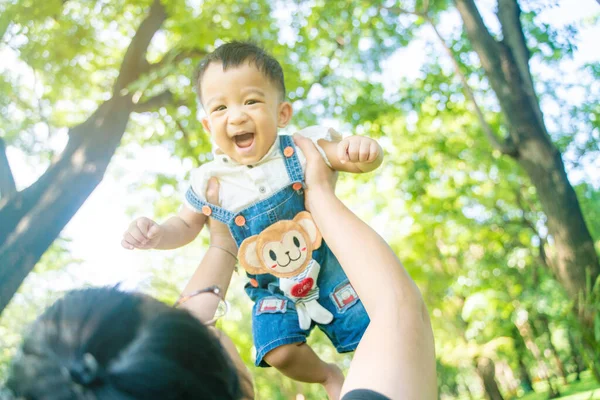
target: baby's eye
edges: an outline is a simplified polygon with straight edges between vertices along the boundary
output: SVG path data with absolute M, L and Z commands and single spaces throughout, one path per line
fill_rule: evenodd
M 251 105 L 259 103 L 259 101 L 254 99 L 251 99 L 246 101 L 246 105 Z
M 212 110 L 213 112 L 217 111 L 221 111 L 226 109 L 227 108 L 223 105 L 221 105 L 216 107 Z

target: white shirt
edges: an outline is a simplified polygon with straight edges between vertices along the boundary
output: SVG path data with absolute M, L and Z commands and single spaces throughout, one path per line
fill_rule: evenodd
M 211 177 L 215 177 L 219 180 L 220 186 L 219 197 L 222 208 L 232 212 L 237 212 L 257 202 L 265 199 L 291 183 L 280 148 L 279 135 L 269 150 L 258 163 L 251 166 L 239 164 L 228 156 L 219 152 L 213 151 L 215 159 L 202 165 L 191 172 L 190 183 L 193 190 L 200 199 L 204 200 L 208 181 Z M 331 166 L 322 148 L 316 142 L 321 139 L 329 141 L 341 141 L 341 135 L 335 130 L 320 126 L 312 126 L 301 130 L 297 133 L 312 140 L 328 165 Z M 306 159 L 299 147 L 295 146 L 297 156 L 304 172 L 306 167 Z M 197 212 L 201 212 L 189 204 L 186 199 L 185 204 L 191 209 Z

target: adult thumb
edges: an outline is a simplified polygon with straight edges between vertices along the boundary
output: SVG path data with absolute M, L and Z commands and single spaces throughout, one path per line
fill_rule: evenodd
M 296 133 L 293 135 L 293 139 L 296 145 L 301 149 L 305 156 L 308 161 L 312 160 L 316 158 L 322 158 L 314 143 L 309 139 Z
M 212 176 L 209 180 L 207 185 L 206 196 L 207 201 L 212 204 L 219 205 L 219 193 L 220 185 L 218 179 Z

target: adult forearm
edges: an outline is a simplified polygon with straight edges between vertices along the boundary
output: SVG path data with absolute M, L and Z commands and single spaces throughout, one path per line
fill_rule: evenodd
M 385 241 L 370 227 L 361 220 L 340 201 L 330 189 L 312 188 L 311 199 L 312 203 L 311 210 L 314 219 L 328 245 L 339 261 L 370 315 L 374 315 L 377 310 L 386 307 L 396 307 L 400 304 L 412 307 L 419 307 L 422 300 L 418 289 L 396 256 Z

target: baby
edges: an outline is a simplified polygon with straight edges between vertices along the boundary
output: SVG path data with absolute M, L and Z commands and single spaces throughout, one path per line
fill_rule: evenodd
M 198 235 L 209 216 L 227 224 L 238 246 L 281 220 L 292 220 L 305 209 L 303 190 L 306 159 L 289 135 L 278 135 L 278 129 L 288 126 L 293 113 L 291 104 L 286 101 L 283 71 L 280 64 L 262 49 L 252 44 L 235 42 L 222 45 L 204 59 L 199 66 L 196 82 L 199 99 L 206 113 L 201 122 L 215 144 L 214 160 L 193 171 L 185 204 L 177 215 L 160 224 L 145 218 L 135 219 L 125 233 L 122 244 L 127 249 L 172 249 L 186 245 Z M 323 384 L 330 398 L 338 398 L 344 378 L 338 366 L 323 362 L 305 342 L 315 324 L 328 336 L 339 352 L 354 351 L 369 322 L 366 312 L 335 257 L 324 242 L 319 239 L 311 257 L 320 267 L 316 281 L 319 291 L 311 290 L 312 298 L 332 315 L 332 319 L 300 321 L 295 299 L 285 295 L 278 278 L 270 274 L 250 275 L 245 290 L 254 303 L 252 324 L 257 366 L 273 366 L 292 379 Z M 375 170 L 382 163 L 383 151 L 377 142 L 367 137 L 353 136 L 343 139 L 334 130 L 316 126 L 296 132 L 313 140 L 329 166 L 334 170 L 361 173 Z M 208 182 L 212 176 L 219 180 L 219 206 L 208 203 L 205 198 Z

